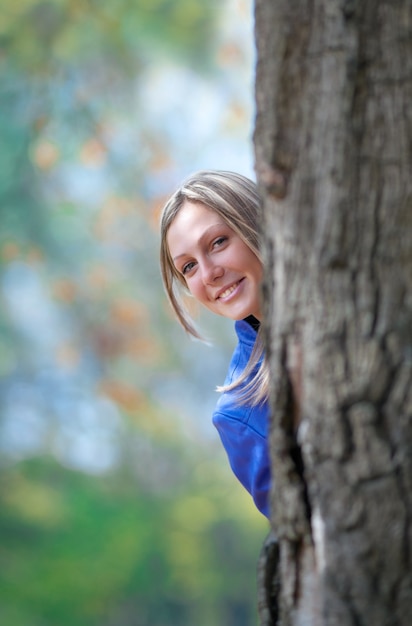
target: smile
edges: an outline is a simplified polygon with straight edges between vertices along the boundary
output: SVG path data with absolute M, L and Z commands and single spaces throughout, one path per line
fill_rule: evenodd
M 217 299 L 224 299 L 231 295 L 237 288 L 241 281 L 238 281 L 226 289 L 221 293 L 218 295 Z

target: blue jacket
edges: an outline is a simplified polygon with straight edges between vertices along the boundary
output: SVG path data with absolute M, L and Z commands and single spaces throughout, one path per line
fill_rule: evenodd
M 213 415 L 213 422 L 218 431 L 229 460 L 232 470 L 242 484 L 252 496 L 257 507 L 265 516 L 269 518 L 270 465 L 267 440 L 269 411 L 268 401 L 258 405 L 240 404 L 236 397 L 236 390 L 222 393 Z M 239 377 L 246 367 L 255 342 L 257 333 L 249 323 L 243 320 L 235 322 L 235 329 L 239 340 L 232 357 L 226 379 L 225 385 L 229 384 Z

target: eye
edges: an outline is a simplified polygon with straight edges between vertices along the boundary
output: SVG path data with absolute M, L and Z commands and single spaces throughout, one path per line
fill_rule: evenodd
M 218 247 L 222 245 L 226 242 L 228 238 L 225 236 L 221 236 L 214 240 L 212 246 L 214 247 Z
M 182 267 L 181 272 L 184 276 L 185 275 L 192 270 L 195 264 L 194 262 L 188 262 Z

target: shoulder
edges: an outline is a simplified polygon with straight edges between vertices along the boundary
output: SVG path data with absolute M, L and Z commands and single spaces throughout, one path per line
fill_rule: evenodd
M 213 424 L 220 430 L 239 430 L 247 429 L 253 431 L 261 437 L 266 438 L 267 434 L 269 413 L 269 406 L 267 401 L 261 403 L 257 405 L 241 404 L 237 401 L 233 392 L 229 391 L 223 393 L 219 399 L 213 414 Z
M 235 423 L 246 425 L 254 430 L 263 436 L 266 436 L 268 416 L 268 402 L 263 402 L 257 405 L 246 403 L 240 403 L 238 400 L 238 394 L 236 390 L 229 390 L 223 392 L 219 398 L 213 416 L 213 423 L 218 427 L 224 424 Z M 229 385 L 241 375 L 246 367 L 256 341 L 257 331 L 247 322 L 242 320 L 235 323 L 235 330 L 238 338 L 238 342 L 231 359 L 225 382 L 225 385 Z
M 238 399 L 238 390 L 227 390 L 220 395 L 213 416 L 213 423 L 219 430 L 245 428 L 253 430 L 259 435 L 266 438 L 269 409 L 267 400 L 259 404 L 241 403 Z M 229 385 L 242 375 L 248 363 L 256 341 L 257 331 L 245 320 L 235 321 L 235 329 L 238 341 L 232 356 L 224 385 Z

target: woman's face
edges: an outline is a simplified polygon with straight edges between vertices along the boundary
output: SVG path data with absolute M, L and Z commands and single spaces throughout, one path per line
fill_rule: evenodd
M 171 257 L 177 270 L 183 277 L 191 294 L 202 304 L 212 312 L 234 320 L 239 320 L 251 315 L 261 320 L 260 301 L 260 285 L 262 278 L 262 263 L 255 254 L 229 225 L 214 211 L 203 204 L 186 200 L 170 226 L 167 235 L 167 243 Z

